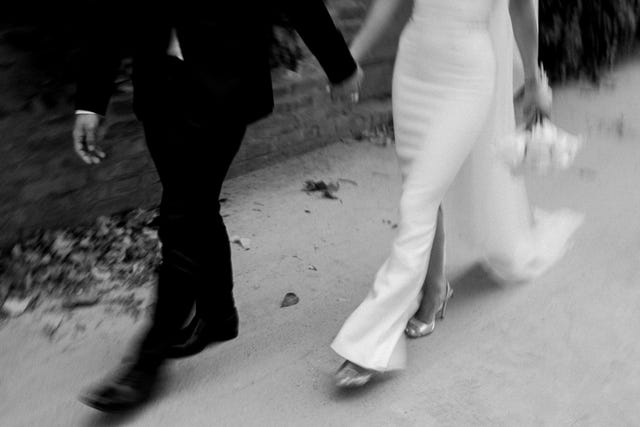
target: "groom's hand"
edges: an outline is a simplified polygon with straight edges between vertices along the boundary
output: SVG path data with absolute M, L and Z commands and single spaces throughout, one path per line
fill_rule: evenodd
M 361 85 L 364 76 L 362 69 L 358 66 L 356 72 L 350 77 L 341 83 L 333 85 L 328 88 L 332 99 L 334 102 L 341 101 L 345 101 L 353 103 L 357 103 L 359 100 Z
M 75 122 L 73 130 L 73 140 L 75 152 L 86 164 L 98 164 L 101 160 L 105 158 L 105 154 L 97 145 L 98 135 L 98 131 L 100 123 L 100 117 L 94 113 L 76 113 Z

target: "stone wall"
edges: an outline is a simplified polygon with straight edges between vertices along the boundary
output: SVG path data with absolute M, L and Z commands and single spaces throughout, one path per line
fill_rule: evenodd
M 109 157 L 99 166 L 85 166 L 73 154 L 70 136 L 73 114 L 71 101 L 74 90 L 64 87 L 50 97 L 36 96 L 46 82 L 40 81 L 27 53 L 14 51 L 3 38 L 13 30 L 4 28 L 0 39 L 0 245 L 6 245 L 23 235 L 27 235 L 39 228 L 69 226 L 93 221 L 96 217 L 135 207 L 151 207 L 158 203 L 160 190 L 157 176 L 145 147 L 140 126 L 131 114 L 131 96 L 126 83 L 112 100 L 107 123 L 104 145 Z M 363 95 L 364 103 L 354 109 L 331 104 L 325 91 L 325 77 L 313 59 L 305 59 L 298 73 L 274 71 L 275 114 L 252 126 L 230 171 L 230 176 L 241 174 L 371 128 L 391 120 L 388 103 L 375 101 L 388 97 L 397 36 L 400 26 L 401 20 L 375 53 L 363 64 L 367 77 Z M 361 23 L 370 0 L 329 0 L 328 4 L 337 23 L 347 38 L 351 38 Z

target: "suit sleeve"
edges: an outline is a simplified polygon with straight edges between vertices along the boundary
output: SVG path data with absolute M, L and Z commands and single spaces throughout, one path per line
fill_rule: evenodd
M 120 63 L 124 54 L 122 49 L 124 40 L 122 29 L 118 24 L 117 18 L 113 20 L 108 12 L 80 29 L 81 36 L 85 38 L 78 55 L 75 104 L 76 110 L 85 110 L 94 112 L 101 115 L 105 115 L 111 96 L 114 92 L 116 79 Z
M 335 25 L 322 0 L 281 0 L 282 10 L 291 21 L 294 27 L 313 55 L 317 58 L 331 83 L 336 84 L 345 80 L 355 73 L 357 66 L 342 35 Z

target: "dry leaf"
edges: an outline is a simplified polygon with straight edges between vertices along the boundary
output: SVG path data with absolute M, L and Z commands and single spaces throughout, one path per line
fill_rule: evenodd
M 287 293 L 282 301 L 281 306 L 281 308 L 283 308 L 291 306 L 298 304 L 299 300 L 298 296 L 294 293 L 290 292 L 288 293 Z
M 230 238 L 230 242 L 238 245 L 245 250 L 249 250 L 250 249 L 251 241 L 249 238 L 242 238 L 236 235 L 235 235 Z
M 43 319 L 43 323 L 42 332 L 47 338 L 51 340 L 55 334 L 62 324 L 64 319 L 64 315 L 60 314 L 49 314 Z
M 2 311 L 11 317 L 17 317 L 23 314 L 29 306 L 35 297 L 31 296 L 24 299 L 10 298 L 6 299 L 2 307 Z
M 72 250 L 74 245 L 74 240 L 68 239 L 65 235 L 63 231 L 57 235 L 55 240 L 51 248 L 53 253 L 61 258 L 65 258 Z
M 327 183 L 323 181 L 319 181 L 307 180 L 303 189 L 303 191 L 310 193 L 311 192 L 320 192 L 324 198 L 333 199 L 339 199 L 333 194 L 339 190 L 339 182 L 331 182 Z
M 64 308 L 70 310 L 83 307 L 89 307 L 97 304 L 100 300 L 100 296 L 96 293 L 97 294 L 78 295 L 66 297 L 61 306 Z

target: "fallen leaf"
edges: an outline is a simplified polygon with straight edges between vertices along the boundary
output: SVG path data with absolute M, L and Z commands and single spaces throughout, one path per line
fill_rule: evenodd
M 384 219 L 382 222 L 385 224 L 389 225 L 393 229 L 397 228 L 398 226 L 398 224 L 396 223 L 392 223 L 392 221 L 390 220 Z
M 94 278 L 101 281 L 105 281 L 110 279 L 111 278 L 111 274 L 109 271 L 105 271 L 101 270 L 96 267 L 93 267 L 91 271 L 92 274 Z
M 333 192 L 326 190 L 327 191 L 323 191 L 322 196 L 324 198 L 335 200 L 339 200 L 339 198 L 333 194 Z
M 245 250 L 249 250 L 250 248 L 251 240 L 247 238 L 242 238 L 235 235 L 231 237 L 230 242 L 238 245 Z
M 69 259 L 73 262 L 77 264 L 81 264 L 85 262 L 87 258 L 87 254 L 80 252 L 73 252 L 69 257 Z
M 287 293 L 282 301 L 281 306 L 281 308 L 284 308 L 298 304 L 299 300 L 298 296 L 294 293 L 291 292 Z
M 42 330 L 43 334 L 50 340 L 51 340 L 62 324 L 64 319 L 64 315 L 60 314 L 50 314 L 45 317 L 43 321 L 44 325 L 43 324 Z
M 319 181 L 307 180 L 303 189 L 306 193 L 315 192 L 321 192 L 322 197 L 330 199 L 339 199 L 333 194 L 339 190 L 339 182 L 331 182 L 327 183 L 323 181 Z
M 10 298 L 6 299 L 2 307 L 2 311 L 6 313 L 11 317 L 17 317 L 24 313 L 29 306 L 35 297 L 31 296 L 24 299 Z
M 64 232 L 57 233 L 57 235 L 53 244 L 51 248 L 52 252 L 57 255 L 61 258 L 65 258 L 72 250 L 75 242 L 67 237 Z
M 78 245 L 79 247 L 83 248 L 87 248 L 91 246 L 91 239 L 88 237 L 86 237 L 80 241 Z
M 17 258 L 19 258 L 22 254 L 22 249 L 20 244 L 16 244 L 12 249 L 11 254 L 14 259 Z
M 24 282 L 24 286 L 27 291 L 30 291 L 32 287 L 34 280 L 33 281 L 33 276 L 31 272 L 28 272 L 25 278 Z
M 356 186 L 358 185 L 356 181 L 344 178 L 339 178 L 338 181 L 348 183 L 353 185 Z
M 70 296 L 65 299 L 62 304 L 62 307 L 68 310 L 72 310 L 78 308 L 85 307 L 89 307 L 97 304 L 100 300 L 100 296 L 97 294 L 93 294 L 91 295 L 80 295 Z
M 161 246 L 156 230 L 151 226 L 157 218 L 157 211 L 137 209 L 132 211 L 111 216 L 98 218 L 93 225 L 61 230 L 48 230 L 38 233 L 15 245 L 5 259 L 0 259 L 0 287 L 6 290 L 6 283 L 12 290 L 12 294 L 24 297 L 31 294 L 60 298 L 64 302 L 66 296 L 79 294 L 89 289 L 95 289 L 101 282 L 108 281 L 121 287 L 142 286 L 155 278 L 155 270 L 161 260 Z M 17 315 L 23 307 L 12 307 L 15 301 L 9 301 L 8 310 Z M 3 298 L 9 295 L 5 292 L 0 299 L 0 308 L 4 305 Z M 81 305 L 90 303 L 84 300 Z

